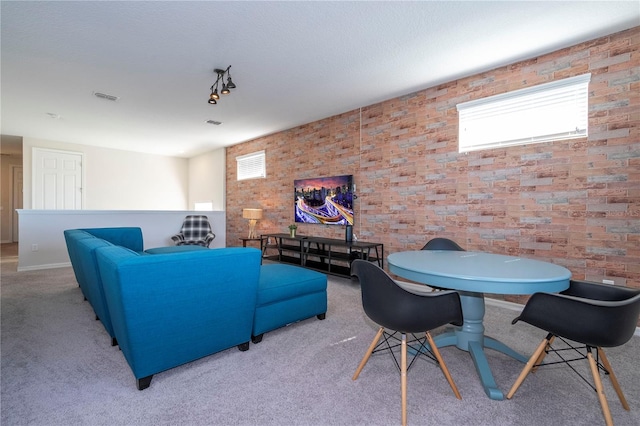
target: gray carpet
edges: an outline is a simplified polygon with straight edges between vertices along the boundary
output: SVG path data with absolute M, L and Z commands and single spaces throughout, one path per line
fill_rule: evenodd
M 108 336 L 81 294 L 70 268 L 16 273 L 16 259 L 4 258 L 1 267 L 1 425 L 392 425 L 400 423 L 400 377 L 388 354 L 373 355 L 357 381 L 350 380 L 377 327 L 362 312 L 359 287 L 347 279 L 329 277 L 329 307 L 326 320 L 311 319 L 265 334 L 264 340 L 243 353 L 233 348 L 154 376 L 150 389 L 137 391 L 133 375 L 117 347 L 110 347 Z M 414 425 L 571 425 L 604 424 L 596 394 L 566 367 L 550 366 L 528 377 L 512 400 L 489 401 L 480 386 L 469 354 L 454 348 L 445 348 L 441 351 L 464 400 L 457 401 L 438 367 L 423 356 L 408 373 L 408 423 Z M 623 410 L 607 378 L 603 379 L 615 425 L 640 425 L 640 338 L 635 337 L 626 346 L 607 350 L 632 410 Z M 515 312 L 501 307 L 487 306 L 486 331 L 528 356 L 545 334 L 525 324 L 510 325 Z M 488 357 L 499 387 L 506 393 L 524 365 L 489 349 Z

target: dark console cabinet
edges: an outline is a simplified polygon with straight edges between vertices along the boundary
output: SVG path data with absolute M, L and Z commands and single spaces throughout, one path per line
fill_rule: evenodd
M 335 275 L 350 276 L 350 266 L 352 261 L 356 259 L 362 259 L 377 263 L 379 267 L 383 267 L 384 248 L 382 243 L 373 243 L 358 241 L 347 242 L 343 240 L 299 235 L 292 237 L 288 234 L 263 234 L 261 241 L 261 246 L 264 258 L 281 262 L 293 264 Z

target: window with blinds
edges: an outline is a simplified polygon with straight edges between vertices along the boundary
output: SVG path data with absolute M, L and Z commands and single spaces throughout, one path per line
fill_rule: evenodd
M 265 151 L 261 151 L 236 157 L 237 167 L 237 181 L 256 178 L 266 178 Z
M 588 133 L 588 86 L 591 74 L 578 76 L 498 95 L 463 103 L 457 105 L 459 116 L 459 153 L 505 146 L 529 144 L 586 137 Z

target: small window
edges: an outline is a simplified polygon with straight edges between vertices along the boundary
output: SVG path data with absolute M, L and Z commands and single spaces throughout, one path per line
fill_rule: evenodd
M 195 202 L 194 205 L 194 210 L 197 211 L 212 211 L 213 209 L 213 203 L 209 201 L 207 202 Z
M 257 178 L 266 178 L 265 151 L 260 151 L 245 155 L 236 157 L 237 165 L 237 180 L 241 180 Z
M 459 152 L 465 152 L 492 148 L 586 137 L 588 133 L 588 86 L 591 74 L 578 76 L 498 95 L 458 104 L 457 109 L 459 113 Z

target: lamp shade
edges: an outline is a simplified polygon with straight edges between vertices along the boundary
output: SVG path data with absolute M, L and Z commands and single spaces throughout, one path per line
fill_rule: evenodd
M 248 219 L 252 219 L 256 220 L 262 218 L 262 209 L 256 209 L 246 208 L 244 209 L 243 210 L 243 218 Z

